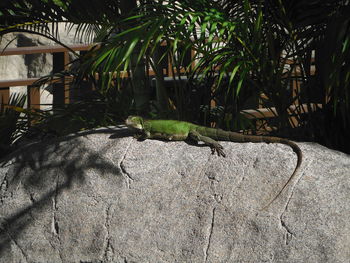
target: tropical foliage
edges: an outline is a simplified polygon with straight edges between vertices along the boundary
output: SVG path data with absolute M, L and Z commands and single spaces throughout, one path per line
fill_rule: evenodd
M 119 101 L 127 101 L 131 90 L 133 107 L 134 111 L 153 116 L 185 119 L 208 125 L 213 124 L 235 130 L 268 126 L 277 134 L 316 141 L 348 151 L 350 119 L 349 90 L 349 1 L 334 0 L 318 1 L 275 0 L 263 1 L 190 0 L 176 1 L 141 1 L 137 6 L 136 1 L 47 1 L 7 1 L 0 5 L 1 25 L 0 34 L 25 30 L 47 34 L 49 23 L 67 21 L 78 26 L 78 37 L 96 36 L 99 45 L 80 58 L 78 67 L 71 72 L 77 84 L 87 80 L 93 82 L 100 96 L 107 98 L 113 89 L 119 97 Z M 241 114 L 242 110 L 259 107 L 269 109 L 275 118 L 252 122 Z M 168 60 L 171 64 L 172 87 L 168 87 L 163 72 Z M 147 66 L 155 72 L 156 86 L 154 91 L 150 86 Z M 114 110 L 121 113 L 122 109 L 116 102 Z M 131 109 L 125 111 L 118 115 L 122 119 Z M 126 73 L 131 77 L 129 82 L 122 78 Z M 28 14 L 29 7 L 36 12 Z
M 11 150 L 11 146 L 27 129 L 27 120 L 23 115 L 21 116 L 19 109 L 23 109 L 24 104 L 27 97 L 23 95 L 13 94 L 10 98 L 8 105 L 4 105 L 2 98 L 0 98 L 0 158 Z

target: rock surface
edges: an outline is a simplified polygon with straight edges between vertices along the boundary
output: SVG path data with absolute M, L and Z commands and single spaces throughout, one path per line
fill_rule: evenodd
M 280 198 L 265 210 L 260 210 L 277 192 L 293 171 L 296 161 L 296 155 L 286 145 L 257 143 L 222 143 L 228 157 L 220 158 L 211 154 L 209 148 L 189 145 L 184 142 L 167 142 L 147 140 L 139 143 L 124 129 L 117 129 L 113 132 L 103 129 L 65 138 L 29 146 L 14 153 L 1 163 L 0 175 L 0 262 L 319 262 L 350 262 L 350 156 L 310 143 L 299 143 L 304 155 L 304 160 L 300 172 Z

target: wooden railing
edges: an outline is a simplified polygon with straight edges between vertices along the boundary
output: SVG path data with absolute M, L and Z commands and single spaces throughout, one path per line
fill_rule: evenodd
M 22 55 L 37 54 L 42 54 L 49 53 L 53 55 L 53 72 L 59 72 L 67 68 L 70 62 L 70 58 L 69 54 L 70 50 L 62 46 L 54 45 L 56 46 L 36 46 L 28 47 L 8 48 L 0 52 L 0 56 Z M 24 79 L 14 79 L 0 80 L 0 98 L 6 105 L 9 99 L 10 91 L 10 87 L 21 86 L 27 86 L 28 104 L 29 107 L 38 108 L 40 107 L 40 93 L 38 89 L 32 88 L 32 85 L 40 78 L 28 78 Z M 62 86 L 54 89 L 53 94 L 54 99 L 62 103 L 69 103 L 69 95 L 68 88 L 61 84 L 56 84 Z M 72 50 L 77 52 L 82 51 L 86 51 L 90 49 L 92 45 L 82 44 L 76 44 L 67 46 Z
M 2 51 L 0 49 L 0 56 L 24 55 L 49 53 L 53 55 L 53 73 L 59 72 L 68 68 L 70 61 L 69 51 L 88 51 L 94 45 L 83 44 L 67 45 L 70 50 L 60 45 L 44 46 L 21 47 L 15 48 L 8 48 Z M 0 80 L 0 102 L 7 104 L 9 99 L 10 91 L 10 87 L 23 86 L 27 86 L 28 107 L 35 108 L 40 108 L 40 94 L 39 89 L 31 87 L 40 77 L 35 78 Z M 70 97 L 69 86 L 58 82 L 53 90 L 53 106 L 56 104 L 67 104 L 71 102 Z M 169 59 L 165 59 L 162 66 L 163 72 L 166 76 L 172 76 L 174 72 L 173 71 L 172 65 Z M 148 76 L 154 76 L 155 74 L 154 70 L 149 69 Z M 191 51 L 190 57 L 194 55 L 194 51 Z M 127 77 L 127 72 L 121 75 Z M 165 48 L 165 41 L 161 48 Z
M 53 72 L 59 72 L 67 68 L 70 62 L 69 50 L 67 48 L 60 46 L 33 46 L 35 47 L 30 47 L 8 48 L 1 52 L 0 50 L 0 56 L 22 55 L 51 53 L 53 56 Z M 10 92 L 10 87 L 21 86 L 27 86 L 28 103 L 28 107 L 36 108 L 40 108 L 40 94 L 39 90 L 32 87 L 32 85 L 40 78 L 28 78 L 24 79 L 0 80 L 0 102 L 7 104 Z M 53 104 L 66 104 L 70 102 L 69 87 L 63 83 L 57 83 L 55 88 L 53 90 Z M 240 113 L 251 119 L 262 119 L 275 117 L 278 114 L 274 108 L 262 108 L 260 107 L 258 112 L 254 109 L 244 110 Z M 68 45 L 71 50 L 78 52 L 89 50 L 92 46 L 87 44 Z M 172 66 L 169 59 L 162 66 L 164 74 L 170 77 L 173 73 Z M 298 88 L 294 82 L 293 85 L 293 95 Z M 304 105 L 300 105 L 304 110 L 306 113 L 308 108 Z M 154 73 L 150 68 L 149 75 L 153 77 Z M 296 106 L 291 106 L 291 113 L 295 107 Z M 189 56 L 193 56 L 193 50 Z

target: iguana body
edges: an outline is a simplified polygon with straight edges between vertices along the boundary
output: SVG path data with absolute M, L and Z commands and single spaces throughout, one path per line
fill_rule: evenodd
M 282 143 L 290 146 L 297 155 L 298 158 L 296 167 L 293 173 L 276 196 L 270 201 L 268 205 L 272 203 L 282 192 L 298 171 L 302 161 L 302 153 L 297 144 L 287 139 L 277 137 L 265 136 L 245 135 L 240 133 L 225 131 L 221 129 L 210 128 L 182 121 L 170 120 L 146 120 L 138 116 L 129 116 L 125 123 L 130 128 L 137 131 L 138 135 L 138 138 L 149 139 L 177 140 L 181 141 L 191 139 L 197 142 L 202 142 L 211 147 L 213 153 L 217 152 L 218 155 L 225 157 L 222 146 L 217 141 L 248 142 Z

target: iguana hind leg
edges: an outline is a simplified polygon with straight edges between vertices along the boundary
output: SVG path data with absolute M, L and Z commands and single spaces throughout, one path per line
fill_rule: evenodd
M 190 131 L 189 133 L 189 137 L 195 141 L 197 142 L 201 141 L 203 142 L 211 148 L 212 152 L 213 155 L 215 152 L 220 156 L 226 157 L 226 156 L 223 150 L 223 146 L 213 139 L 209 137 L 201 135 L 199 132 L 195 131 Z

